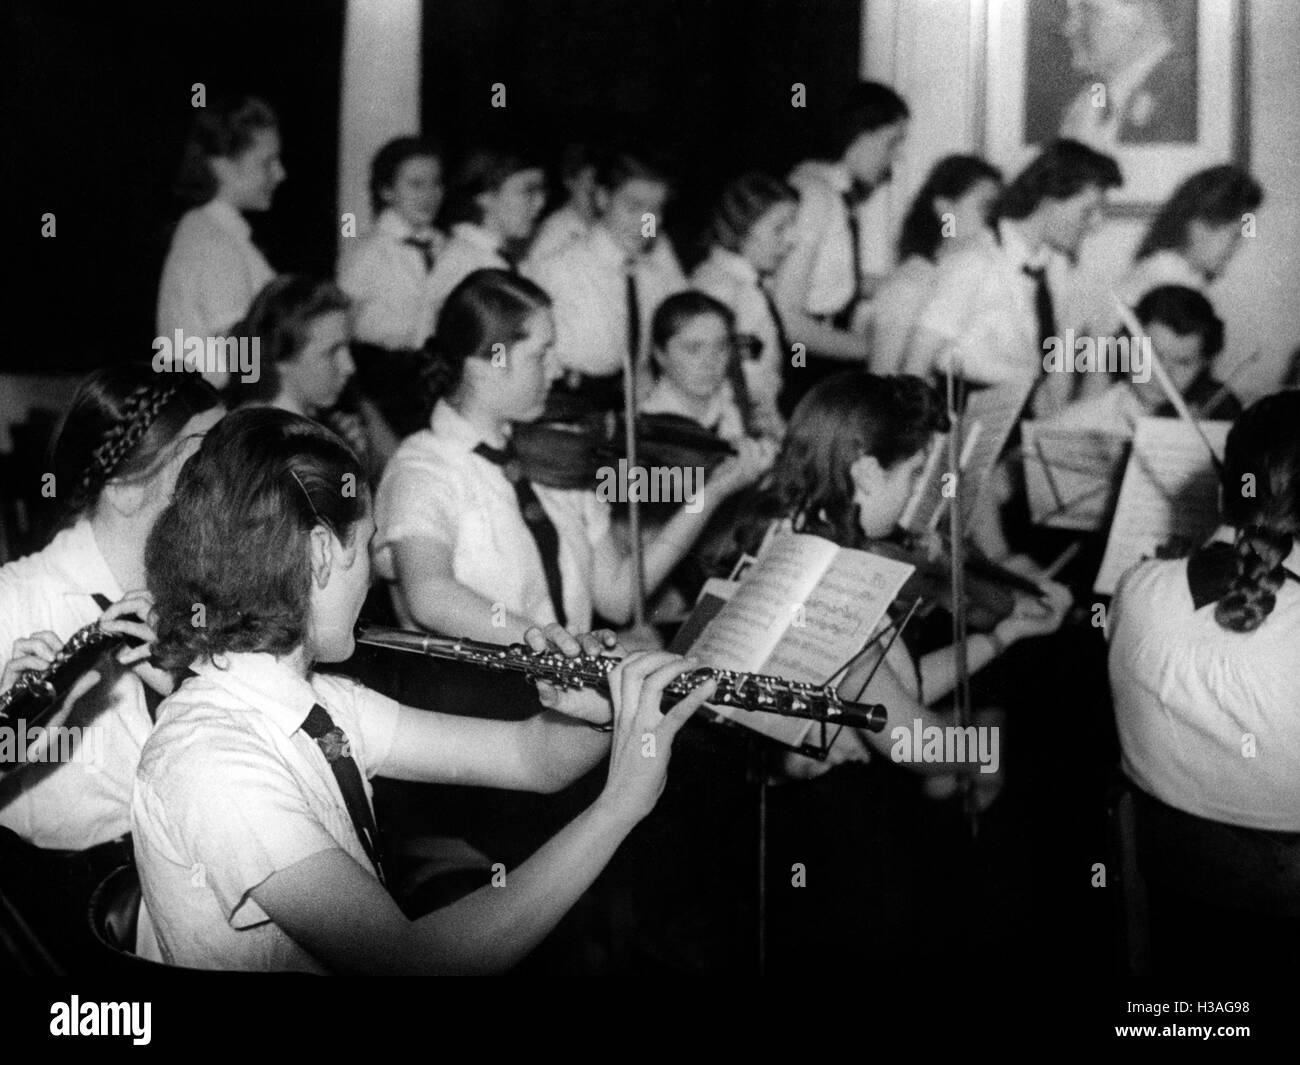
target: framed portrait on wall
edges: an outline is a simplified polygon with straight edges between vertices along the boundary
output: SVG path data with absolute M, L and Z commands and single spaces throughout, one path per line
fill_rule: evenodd
M 1186 175 L 1223 161 L 1247 165 L 1246 0 L 986 0 L 981 134 L 983 151 L 993 162 L 1014 173 L 1051 139 L 1070 136 L 1118 158 L 1125 184 L 1110 195 L 1119 213 L 1145 214 L 1159 205 Z

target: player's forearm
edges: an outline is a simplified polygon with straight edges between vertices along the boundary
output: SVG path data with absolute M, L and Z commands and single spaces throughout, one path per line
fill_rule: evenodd
M 499 871 L 497 882 L 418 920 L 414 925 L 421 968 L 434 972 L 479 973 L 500 972 L 518 963 L 552 930 L 604 868 L 634 823 L 602 799 L 583 812 L 517 869 Z

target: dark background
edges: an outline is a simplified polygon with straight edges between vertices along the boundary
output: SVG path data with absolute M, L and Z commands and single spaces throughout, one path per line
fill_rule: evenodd
M 268 216 L 254 220 L 255 235 L 274 267 L 332 274 L 335 260 L 339 79 L 344 0 L 238 0 L 169 6 L 12 0 L 4 6 L 0 68 L 6 135 L 0 181 L 14 236 L 0 371 L 83 372 L 106 361 L 149 355 L 158 278 L 172 229 L 184 208 L 170 193 L 191 111 L 191 85 L 204 82 L 210 99 L 225 91 L 254 91 L 280 112 L 287 177 Z M 860 42 L 859 0 L 433 0 L 425 7 L 423 99 L 425 127 L 455 151 L 477 141 L 517 140 L 552 161 L 567 140 L 586 137 L 630 141 L 667 164 L 683 189 L 669 211 L 668 227 L 686 258 L 718 187 L 748 165 L 783 173 L 791 162 L 819 146 L 836 92 L 856 80 Z M 507 85 L 506 109 L 489 106 L 493 82 Z M 807 109 L 791 108 L 791 84 L 807 86 Z M 57 238 L 41 238 L 41 215 L 56 214 Z

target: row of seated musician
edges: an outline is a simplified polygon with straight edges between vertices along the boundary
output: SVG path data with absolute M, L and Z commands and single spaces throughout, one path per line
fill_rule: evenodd
M 71 848 L 116 837 L 130 793 L 147 906 L 141 936 L 155 935 L 169 960 L 214 967 L 368 968 L 379 963 L 372 951 L 315 909 L 299 875 L 380 906 L 365 931 L 384 944 L 400 932 L 409 945 L 384 963 L 455 969 L 457 944 L 445 939 L 447 913 L 416 931 L 387 904 L 352 813 L 286 773 L 315 750 L 296 717 L 321 701 L 351 741 L 361 772 L 551 787 L 595 763 L 606 743 L 574 756 L 575 732 L 553 720 L 522 736 L 449 734 L 447 722 L 420 725 L 377 697 L 308 672 L 309 662 L 347 656 L 352 625 L 368 584 L 369 496 L 338 487 L 365 481 L 353 454 L 297 414 L 252 408 L 219 421 L 212 394 L 190 377 L 173 387 L 125 370 L 96 375 L 81 396 L 60 442 L 84 514 L 44 552 L 0 570 L 7 591 L 31 608 L 5 668 L 4 685 L 49 661 L 64 633 L 97 613 L 86 580 L 105 575 L 104 596 L 145 577 L 160 613 L 154 664 L 196 666 L 200 675 L 164 706 L 151 736 L 139 673 L 165 693 L 175 681 L 142 664 L 110 681 L 110 703 L 134 710 L 135 722 L 106 719 L 114 762 L 89 775 L 75 763 L 58 766 L 5 812 L 9 827 L 61 826 L 58 842 Z M 1140 601 L 1120 588 L 1111 656 L 1125 751 L 1139 784 L 1173 808 L 1242 830 L 1206 846 L 1249 847 L 1257 829 L 1286 854 L 1289 735 L 1262 683 L 1290 683 L 1266 665 L 1228 672 L 1248 679 L 1249 693 L 1217 692 L 1268 742 L 1268 793 L 1243 780 L 1228 793 L 1233 809 L 1189 808 L 1185 792 L 1206 786 L 1149 751 L 1156 717 L 1174 711 L 1182 728 L 1201 729 L 1208 700 L 1149 707 L 1133 694 L 1151 690 L 1149 669 L 1176 670 L 1183 683 L 1221 684 L 1224 663 L 1246 656 L 1279 663 L 1300 605 L 1289 579 L 1299 518 L 1295 459 L 1295 393 L 1263 401 L 1241 418 L 1229 439 L 1224 484 L 1254 473 L 1261 492 L 1225 494 L 1225 519 L 1237 532 L 1232 545 L 1193 563 L 1146 563 L 1128 579 L 1139 583 L 1169 576 L 1166 606 L 1128 635 L 1124 626 Z M 942 408 L 921 381 L 854 375 L 824 382 L 799 407 L 757 514 L 850 545 L 867 546 L 894 526 L 924 457 Z M 925 706 L 952 686 L 952 649 L 913 662 L 897 644 L 865 694 L 928 722 Z M 1069 595 L 1047 587 L 1046 603 L 1019 610 L 989 636 L 972 636 L 966 652 L 976 669 L 1018 638 L 1050 632 L 1060 623 Z M 1184 638 L 1171 631 L 1168 655 L 1153 655 L 1152 635 L 1215 602 L 1220 625 L 1234 633 L 1268 629 L 1270 641 L 1219 637 L 1196 618 L 1195 655 L 1175 650 Z M 538 939 L 598 867 L 584 864 L 571 893 L 571 867 L 558 900 L 486 964 L 507 964 Z M 519 752 L 541 777 L 476 762 L 431 767 L 398 739 L 426 750 Z M 628 825 L 627 809 L 593 844 L 589 822 L 566 839 L 606 855 Z M 549 896 L 560 886 L 547 861 L 572 850 L 557 841 L 522 882 Z M 643 813 L 663 780 L 629 771 L 630 808 Z M 618 735 L 633 747 L 659 710 L 648 696 L 639 722 L 623 716 Z M 1204 774 L 1243 772 L 1216 747 L 1204 750 Z M 194 905 L 193 869 L 203 868 L 217 909 Z M 504 918 L 483 896 L 453 912 L 456 923 L 470 915 Z M 852 666 L 842 691 L 858 699 L 869 657 Z M 268 771 L 246 775 L 212 769 L 226 755 Z M 303 794 L 302 821 L 284 821 L 283 795 Z M 672 657 L 632 659 L 667 676 L 682 668 Z M 852 736 L 838 760 L 865 756 L 873 738 Z M 289 733 L 292 756 L 260 721 L 263 713 Z M 1267 902 L 1278 883 L 1258 869 L 1258 893 Z M 76 619 L 38 620 L 71 603 L 80 608 Z M 194 598 L 213 607 L 202 626 L 193 625 Z M 1196 820 L 1181 825 L 1192 846 L 1204 842 Z M 302 568 L 311 574 L 306 590 L 282 577 Z M 113 616 L 146 605 L 128 594 Z M 293 602 L 260 602 L 272 587 Z M 303 838 L 315 839 L 324 850 L 303 854 Z M 201 763 L 183 771 L 173 762 L 193 757 Z M 413 957 L 412 942 L 435 952 Z
M 353 685 L 312 673 L 312 664 L 348 657 L 356 616 L 368 589 L 373 521 L 363 470 L 338 437 L 303 416 L 256 405 L 222 417 L 214 392 L 191 375 L 163 385 L 141 367 L 94 374 L 81 391 L 58 442 L 65 475 L 82 490 L 70 503 L 72 523 L 42 552 L 4 568 L 0 581 L 24 605 L 3 677 L 6 689 L 24 670 L 46 666 L 72 631 L 97 615 L 95 594 L 119 598 L 109 621 L 149 644 L 122 657 L 127 670 L 105 678 L 99 695 L 75 699 L 71 720 L 93 721 L 112 735 L 97 773 L 75 762 L 57 766 L 5 807 L 5 824 L 32 842 L 72 850 L 114 844 L 129 826 L 144 888 L 140 951 L 179 964 L 216 968 L 441 969 L 509 964 L 535 943 L 581 892 L 662 786 L 671 736 L 698 699 L 661 718 L 657 693 L 683 663 L 662 653 L 630 657 L 615 685 L 616 726 L 610 783 L 599 804 L 511 876 L 514 892 L 484 890 L 421 922 L 408 922 L 382 888 L 382 860 L 342 796 L 318 784 L 315 705 L 347 736 L 359 774 L 540 789 L 561 786 L 609 752 L 609 740 L 552 716 L 519 723 L 473 722 L 409 710 Z M 852 376 L 810 394 L 796 420 L 795 455 L 773 488 L 790 522 L 831 522 L 854 543 L 892 527 L 926 451 L 939 406 L 922 382 Z M 921 677 L 932 700 L 954 683 L 950 653 L 911 665 L 900 648 L 872 682 L 918 714 Z M 1057 591 L 1052 611 L 1018 617 L 970 652 L 977 666 L 1009 642 L 1059 625 L 1064 603 Z M 813 447 L 826 483 L 852 480 L 853 494 L 820 497 L 810 517 L 791 494 Z M 580 717 L 609 717 L 609 708 L 548 690 L 541 702 Z M 70 927 L 72 898 L 81 883 L 45 900 L 42 908 Z M 836 468 L 850 452 L 836 437 L 840 429 L 860 434 L 863 451 L 847 471 Z M 648 760 L 636 755 L 647 728 L 661 737 L 660 757 Z M 567 652 L 580 646 L 553 624 L 545 632 Z M 862 688 L 866 659 L 845 683 Z M 540 629 L 532 628 L 529 643 L 546 646 Z M 157 636 L 142 616 L 155 608 Z M 584 636 L 588 652 L 608 645 Z M 32 785 L 23 768 L 11 780 Z

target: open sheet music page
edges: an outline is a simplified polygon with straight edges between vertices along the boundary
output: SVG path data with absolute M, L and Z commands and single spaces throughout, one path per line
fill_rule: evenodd
M 1144 418 L 1139 421 L 1132 450 L 1124 476 L 1103 562 L 1094 586 L 1097 594 L 1112 595 L 1126 569 L 1142 559 L 1155 556 L 1156 549 L 1177 535 L 1197 546 L 1218 527 L 1218 480 L 1204 443 L 1194 426 L 1176 418 Z M 1224 421 L 1203 422 L 1199 426 L 1220 458 L 1231 423 Z
M 909 564 L 860 551 L 843 549 L 819 537 L 785 531 L 776 535 L 729 599 L 706 626 L 689 653 L 711 666 L 780 676 L 790 680 L 827 684 L 866 643 L 914 568 Z M 714 707 L 717 713 L 781 742 L 796 747 L 802 743 L 813 723 L 793 718 Z
M 961 456 L 963 515 L 968 521 L 982 491 L 1024 408 L 1033 385 L 1032 378 L 978 389 L 968 395 L 962 420 L 963 434 L 963 450 Z M 947 436 L 933 447 L 923 475 L 899 523 L 911 531 L 932 531 L 937 528 L 954 493 L 948 478 Z
M 1021 424 L 1024 474 L 1032 523 L 1052 528 L 1091 531 L 1102 528 L 1116 495 L 1130 441 L 1127 436 L 1091 428 L 1057 427 L 1026 419 Z

